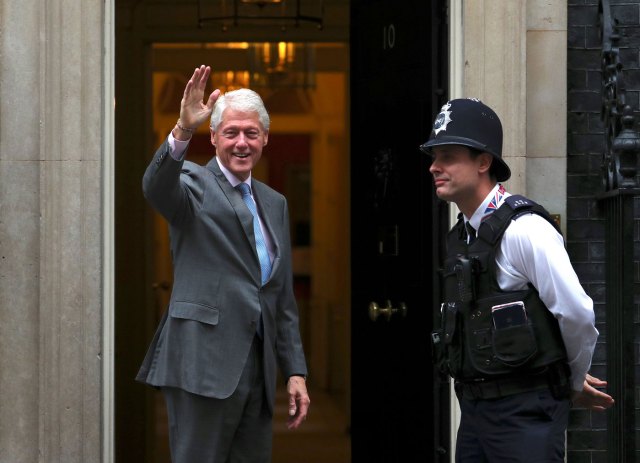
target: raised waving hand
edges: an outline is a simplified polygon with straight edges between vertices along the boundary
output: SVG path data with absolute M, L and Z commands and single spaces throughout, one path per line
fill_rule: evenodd
M 212 92 L 205 103 L 203 99 L 206 85 L 212 69 L 208 66 L 202 65 L 195 69 L 185 88 L 181 102 L 180 115 L 177 125 L 179 132 L 174 132 L 174 136 L 178 135 L 178 139 L 188 139 L 195 130 L 204 122 L 210 118 L 214 105 L 220 94 L 220 90 L 217 89 Z

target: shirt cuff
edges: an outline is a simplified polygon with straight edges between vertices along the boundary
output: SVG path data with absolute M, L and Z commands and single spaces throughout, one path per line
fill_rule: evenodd
M 188 146 L 190 140 L 184 141 L 175 139 L 171 131 L 168 137 L 168 142 L 170 146 L 170 154 L 173 159 L 177 161 L 182 161 L 186 154 L 186 150 Z

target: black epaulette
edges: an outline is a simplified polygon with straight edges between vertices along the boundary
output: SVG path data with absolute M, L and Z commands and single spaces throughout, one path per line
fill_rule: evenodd
M 534 213 L 544 218 L 553 226 L 555 230 L 562 234 L 558 224 L 544 207 L 525 197 L 520 195 L 511 195 L 505 199 L 504 204 L 483 221 L 483 226 L 479 227 L 478 237 L 491 245 L 495 245 L 501 238 L 511 221 L 522 215 L 530 213 Z

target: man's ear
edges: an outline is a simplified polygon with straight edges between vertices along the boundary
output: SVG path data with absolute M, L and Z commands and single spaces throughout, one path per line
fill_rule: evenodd
M 211 127 L 210 130 L 210 141 L 213 146 L 216 147 L 215 138 L 215 132 Z
M 484 152 L 478 156 L 479 162 L 479 173 L 482 173 L 489 172 L 493 161 L 493 157 L 490 153 Z

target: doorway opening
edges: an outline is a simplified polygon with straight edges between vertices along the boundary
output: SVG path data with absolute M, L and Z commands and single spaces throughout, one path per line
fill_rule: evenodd
M 127 173 L 129 181 L 117 183 L 119 201 L 117 243 L 118 257 L 117 280 L 121 282 L 116 309 L 116 462 L 170 462 L 164 401 L 159 392 L 134 382 L 133 378 L 155 329 L 168 304 L 172 281 L 172 272 L 167 223 L 143 201 L 140 185 L 143 172 L 153 153 L 175 125 L 184 88 L 194 68 L 202 63 L 211 65 L 213 71 L 207 93 L 216 88 L 226 91 L 245 86 L 253 88 L 262 96 L 271 118 L 270 141 L 252 175 L 287 196 L 290 211 L 293 260 L 294 286 L 300 314 L 300 327 L 310 373 L 308 382 L 312 403 L 309 419 L 296 433 L 286 430 L 286 395 L 284 389 L 278 392 L 274 422 L 273 463 L 296 463 L 303 454 L 307 463 L 321 462 L 346 463 L 351 461 L 349 429 L 350 417 L 350 299 L 349 180 L 348 47 L 345 43 L 153 43 L 143 53 L 148 57 L 143 98 L 131 94 L 130 105 L 143 104 L 145 115 L 136 124 L 140 133 L 145 133 L 143 151 L 133 165 L 137 174 Z M 213 155 L 207 127 L 203 126 L 193 135 L 187 159 L 204 165 Z M 123 171 L 132 154 L 119 151 L 117 156 Z M 125 250 L 142 247 L 141 263 Z M 291 53 L 304 57 L 297 65 Z

